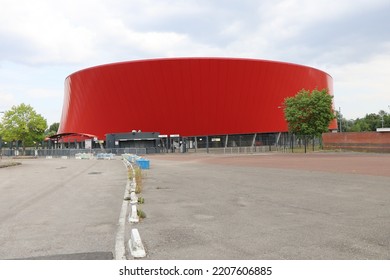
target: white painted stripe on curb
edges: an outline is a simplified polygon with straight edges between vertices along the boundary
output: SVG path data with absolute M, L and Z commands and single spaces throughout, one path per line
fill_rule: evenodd
M 128 201 L 123 201 L 120 215 L 118 224 L 118 228 L 116 236 L 115 249 L 115 259 L 118 260 L 126 260 L 125 238 L 125 229 L 126 217 L 128 205 Z
M 115 245 L 115 259 L 118 260 L 126 260 L 125 235 L 126 215 L 127 215 L 129 202 L 126 198 L 129 198 L 130 192 L 130 186 L 129 179 L 126 185 L 124 196 L 124 201 L 123 201 L 121 210 L 118 223 L 118 227 L 116 236 Z
M 146 256 L 146 254 L 141 238 L 137 229 L 132 229 L 131 232 L 131 237 L 128 244 L 130 249 L 131 255 L 135 258 L 142 258 Z
M 135 193 L 136 192 L 131 192 L 130 195 L 130 204 L 137 204 L 138 202 L 138 198 Z
M 132 163 L 125 158 L 123 158 L 123 162 L 128 169 L 131 168 L 133 176 L 132 180 L 128 179 L 125 194 L 125 198 L 130 198 L 132 201 L 124 201 L 123 205 L 126 204 L 126 208 L 127 209 L 123 210 L 124 206 L 122 206 L 120 221 L 120 225 L 118 230 L 116 246 L 116 259 L 126 259 L 126 250 L 124 246 L 122 246 L 124 239 L 125 234 L 119 233 L 122 229 L 125 230 L 125 224 L 122 225 L 123 219 L 122 214 L 126 215 L 128 207 L 128 205 L 131 205 L 131 212 L 128 219 L 130 223 L 138 223 L 139 219 L 137 211 L 138 198 L 135 193 L 136 185 L 135 174 L 135 170 Z M 128 246 L 131 254 L 134 258 L 142 258 L 146 256 L 146 252 L 142 243 L 141 238 L 137 229 L 131 229 L 131 236 L 128 242 Z
M 139 218 L 137 212 L 137 206 L 136 204 L 132 204 L 131 207 L 131 213 L 129 217 L 129 222 L 132 223 L 137 223 L 139 222 Z
M 133 183 L 130 183 L 130 192 L 135 192 L 136 189 Z

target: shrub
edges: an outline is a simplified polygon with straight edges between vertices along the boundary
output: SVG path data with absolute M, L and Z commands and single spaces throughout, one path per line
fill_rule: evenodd
M 137 209 L 137 214 L 140 219 L 142 219 L 146 218 L 146 215 L 144 211 L 140 209 Z

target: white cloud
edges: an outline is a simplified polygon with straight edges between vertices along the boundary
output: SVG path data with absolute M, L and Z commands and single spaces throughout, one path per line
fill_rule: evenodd
M 0 92 L 0 111 L 4 111 L 9 109 L 9 107 L 13 106 L 15 102 L 15 99 L 13 95 L 8 93 L 4 93 Z
M 176 0 L 146 1 L 106 0 L 61 1 L 49 0 L 0 0 L 0 65 L 1 105 L 22 100 L 27 97 L 34 102 L 49 99 L 62 103 L 63 79 L 74 71 L 90 66 L 118 61 L 158 57 L 209 56 L 224 56 L 258 58 L 293 62 L 313 66 L 328 72 L 334 77 L 336 102 L 353 116 L 375 109 L 388 99 L 386 88 L 390 88 L 388 80 L 389 50 L 385 44 L 389 41 L 387 16 L 380 18 L 387 21 L 366 27 L 370 23 L 375 23 L 377 12 L 389 8 L 388 0 L 315 0 L 264 0 L 220 1 L 200 0 L 186 1 Z M 365 28 L 354 27 L 360 21 Z M 7 69 L 9 63 L 13 63 L 12 70 Z M 363 99 L 375 95 L 371 101 Z
M 2 1 L 1 6 L 6 8 L 0 13 L 0 40 L 8 40 L 10 44 L 16 46 L 16 52 L 28 48 L 25 52 L 12 53 L 11 57 L 15 62 L 32 64 L 73 63 L 78 62 L 90 56 L 93 49 L 92 45 L 93 33 L 87 28 L 76 23 L 72 23 L 66 15 L 60 13 L 54 2 L 48 1 Z
M 117 44 L 124 49 L 119 51 L 119 55 L 126 50 L 137 51 L 131 55 L 165 53 L 169 49 L 175 49 L 175 45 L 181 45 L 181 41 L 188 41 L 188 36 L 184 33 L 179 33 L 172 30 L 165 31 L 137 30 L 138 26 L 152 22 L 156 25 L 161 21 L 177 16 L 183 17 L 187 15 L 200 13 L 204 8 L 190 2 L 176 1 L 73 1 L 60 2 L 44 0 L 30 1 L 16 1 L 2 0 L 0 5 L 8 8 L 0 10 L 0 41 L 8 41 L 8 57 L 0 57 L 0 59 L 10 59 L 19 63 L 36 64 L 63 64 L 86 63 L 96 60 L 112 59 L 116 54 L 110 51 L 118 50 Z
M 121 20 L 117 19 L 109 19 L 111 20 L 106 20 L 104 26 L 102 26 L 102 30 L 106 37 L 100 39 L 100 44 L 105 44 L 105 52 L 116 49 L 121 48 L 123 52 L 129 49 L 136 49 L 140 52 L 151 53 L 161 52 L 164 53 L 167 49 L 171 49 L 175 47 L 175 45 L 179 44 L 183 41 L 187 40 L 187 36 L 172 32 L 140 32 L 127 28 Z
M 283 59 L 302 55 L 306 48 L 310 54 L 316 51 L 304 47 L 305 42 L 301 42 L 302 46 L 296 47 L 290 45 L 289 40 L 303 35 L 308 26 L 323 22 L 325 25 L 334 19 L 350 14 L 359 9 L 372 9 L 385 1 L 321 1 L 298 0 L 268 1 L 245 1 L 238 3 L 228 1 L 223 5 L 218 1 L 180 1 L 176 0 L 156 1 L 93 0 L 79 1 L 71 0 L 66 2 L 49 0 L 23 1 L 1 0 L 2 7 L 7 7 L 0 11 L 0 39 L 8 42 L 8 56 L 2 59 L 12 59 L 18 63 L 41 64 L 93 64 L 119 60 L 125 57 L 132 58 L 136 57 L 173 55 L 185 53 L 191 56 L 192 52 L 206 56 L 215 54 L 226 55 L 234 54 L 267 58 Z M 206 34 L 212 31 L 217 33 L 207 35 L 208 41 L 200 41 L 194 30 L 200 27 L 199 33 Z M 241 6 L 253 8 L 241 11 Z M 207 26 L 199 24 L 208 19 Z
M 377 113 L 381 110 L 388 110 L 388 105 L 390 105 L 390 89 L 389 85 L 390 69 L 390 47 L 389 52 L 382 54 L 374 55 L 366 61 L 359 63 L 351 63 L 331 69 L 330 67 L 329 72 L 333 74 L 336 106 L 341 107 L 345 115 L 351 118 L 363 117 L 365 113 Z
M 42 88 L 33 88 L 35 89 L 31 89 L 27 90 L 27 95 L 32 98 L 37 99 L 58 98 L 61 98 L 63 95 L 63 91 L 60 91 L 60 92 L 54 89 Z

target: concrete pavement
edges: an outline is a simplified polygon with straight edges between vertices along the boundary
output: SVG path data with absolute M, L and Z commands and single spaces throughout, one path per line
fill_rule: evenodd
M 149 259 L 390 259 L 390 177 L 330 172 L 312 171 L 283 168 L 255 166 L 242 166 L 239 162 L 246 162 L 239 156 L 235 165 L 233 156 L 230 164 L 220 165 L 225 156 L 183 155 L 150 156 L 151 168 L 147 173 L 145 181 L 143 195 L 146 204 L 141 207 L 148 217 L 138 225 Z M 263 162 L 274 155 L 246 156 L 255 162 Z M 278 155 L 280 163 L 288 158 Z
M 27 259 L 31 258 L 46 259 L 99 259 L 112 258 L 115 244 L 115 235 L 126 182 L 126 171 L 121 160 L 108 160 L 42 159 L 22 160 L 22 165 L 0 169 L 0 259 Z
M 150 155 L 151 169 L 146 171 L 142 196 L 146 203 L 139 206 L 148 216 L 136 226 L 140 233 L 147 252 L 147 259 L 365 259 L 390 259 L 390 177 L 387 172 L 390 165 L 390 155 L 369 155 L 368 160 L 363 156 L 318 156 L 267 154 L 248 156 L 184 155 Z M 121 208 L 126 181 L 126 171 L 121 161 L 39 159 L 22 161 L 24 165 L 0 169 L 0 259 L 110 259 L 114 250 L 118 218 Z M 369 163 L 369 168 L 364 169 L 364 162 Z M 366 174 L 357 174 L 361 170 L 366 170 Z M 337 168 L 337 161 L 344 166 Z

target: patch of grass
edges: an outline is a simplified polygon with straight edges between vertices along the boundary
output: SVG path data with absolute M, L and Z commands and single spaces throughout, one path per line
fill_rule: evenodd
M 143 210 L 139 209 L 137 209 L 137 214 L 140 219 L 145 219 L 146 218 L 146 214 Z
M 133 172 L 131 168 L 128 168 L 128 179 L 131 180 L 133 179 Z
M 140 204 L 144 204 L 145 201 L 143 197 L 138 197 L 138 203 Z
M 135 189 L 135 193 L 138 194 L 140 194 L 142 191 L 142 185 L 137 184 Z
M 135 172 L 135 176 L 136 186 L 135 193 L 137 194 L 141 193 L 143 188 L 142 179 L 142 172 L 141 168 L 137 166 L 137 167 L 134 168 Z
M 11 158 L 16 159 L 38 159 L 38 157 L 36 156 L 26 156 L 21 155 L 17 156 L 14 156 Z
M 19 162 L 0 162 L 0 168 L 12 167 L 13 166 L 21 165 L 21 163 Z

